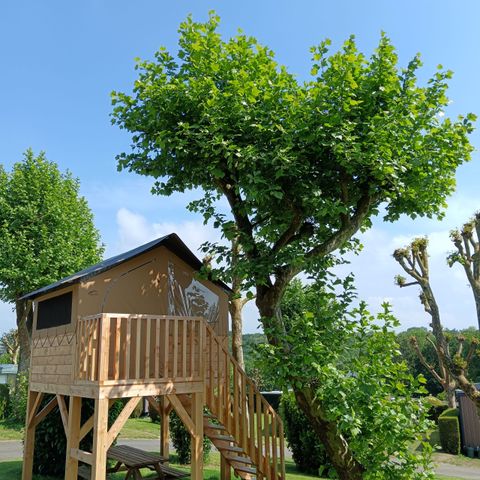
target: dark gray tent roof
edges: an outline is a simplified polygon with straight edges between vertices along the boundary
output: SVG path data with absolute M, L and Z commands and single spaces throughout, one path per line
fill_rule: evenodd
M 22 297 L 22 299 L 33 299 L 39 296 L 79 282 L 95 276 L 142 254 L 152 250 L 163 245 L 184 261 L 194 269 L 198 270 L 202 267 L 202 263 L 191 251 L 179 237 L 177 234 L 173 233 L 157 239 L 124 253 L 118 255 L 105 260 L 49 285 L 33 291 Z M 220 281 L 215 281 L 216 284 L 227 291 L 231 291 L 229 287 L 224 283 Z

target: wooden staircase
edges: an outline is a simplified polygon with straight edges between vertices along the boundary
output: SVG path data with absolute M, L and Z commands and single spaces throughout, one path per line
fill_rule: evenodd
M 230 465 L 237 476 L 246 480 L 254 478 L 270 480 L 285 480 L 285 475 L 283 423 L 280 417 L 262 395 L 252 380 L 248 377 L 210 326 L 206 324 L 205 350 L 206 354 L 205 369 L 205 402 L 210 414 L 204 415 L 204 432 L 220 452 L 227 465 Z

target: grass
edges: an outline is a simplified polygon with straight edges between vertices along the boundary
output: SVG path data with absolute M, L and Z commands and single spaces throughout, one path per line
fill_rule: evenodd
M 120 434 L 121 438 L 126 439 L 158 439 L 160 434 L 160 428 L 158 424 L 154 424 L 149 418 L 132 418 L 127 421 Z M 23 436 L 23 425 L 19 425 L 3 419 L 0 423 L 0 440 L 22 440 Z M 0 479 L 10 479 L 12 480 L 21 478 L 21 461 L 15 461 L 0 462 Z M 434 455 L 434 460 L 455 465 L 474 466 L 480 465 L 480 460 L 476 459 L 472 459 L 462 456 L 447 455 L 438 453 Z M 219 480 L 219 453 L 212 453 L 209 460 L 204 469 L 204 480 Z M 318 477 L 301 473 L 297 471 L 293 461 L 286 459 L 286 475 L 288 480 L 311 480 L 312 478 L 319 479 Z M 171 465 L 181 470 L 188 471 L 190 467 L 178 465 L 174 454 L 171 455 L 172 460 Z M 123 480 L 125 476 L 124 472 L 107 477 L 112 480 Z M 435 480 L 462 480 L 458 477 L 449 477 L 438 475 Z M 58 480 L 50 477 L 34 475 L 32 480 Z M 430 440 L 432 444 L 439 443 L 435 435 L 434 431 Z M 148 478 L 149 469 L 143 471 L 143 474 Z
M 121 432 L 120 437 L 124 439 L 156 439 L 160 437 L 160 427 L 158 424 L 154 424 L 149 418 L 132 418 L 127 420 L 127 421 Z M 23 425 L 7 420 L 0 420 L 0 441 L 5 440 L 23 440 Z
M 23 428 L 24 426 L 14 422 L 10 420 L 0 420 L 0 440 L 23 440 Z M 9 477 L 4 477 L 7 478 Z
M 154 423 L 147 417 L 143 418 L 132 418 L 128 419 L 122 429 L 120 434 L 120 438 L 127 439 L 156 439 L 160 438 L 160 425 Z
M 0 462 L 0 479 L 18 480 L 21 478 L 22 461 L 18 460 L 14 461 Z M 209 461 L 205 464 L 204 473 L 204 480 L 219 480 L 219 464 L 220 462 L 218 453 L 211 453 Z M 287 480 L 309 480 L 313 479 L 322 480 L 315 476 L 304 474 L 297 471 L 294 463 L 290 460 L 286 460 L 286 476 Z M 173 454 L 171 457 L 172 461 L 170 465 L 178 469 L 185 471 L 189 471 L 189 466 L 179 465 L 175 463 L 177 457 Z M 107 477 L 111 480 L 124 480 L 125 476 L 125 472 L 121 472 Z M 143 469 L 142 474 L 147 479 L 149 478 L 154 479 L 156 474 L 152 473 L 147 469 Z M 52 477 L 34 475 L 32 480 L 59 480 Z M 435 480 L 463 480 L 458 477 L 449 477 L 438 475 Z

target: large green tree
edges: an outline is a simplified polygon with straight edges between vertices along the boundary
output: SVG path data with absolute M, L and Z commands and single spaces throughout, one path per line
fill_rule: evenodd
M 30 349 L 31 307 L 30 302 L 20 298 L 26 293 L 56 281 L 99 260 L 103 252 L 103 247 L 99 241 L 99 234 L 93 223 L 93 215 L 85 199 L 79 192 L 79 181 L 69 173 L 62 173 L 54 162 L 48 161 L 43 152 L 36 156 L 31 149 L 26 151 L 23 161 L 14 164 L 10 173 L 0 167 L 0 242 L 2 246 L 0 250 L 0 300 L 15 304 L 20 347 L 19 370 L 24 371 L 29 367 Z
M 272 51 L 242 33 L 224 42 L 218 32 L 219 19 L 213 12 L 206 23 L 196 23 L 189 17 L 180 27 L 179 51 L 175 57 L 162 48 L 155 55 L 155 60 L 138 63 L 139 74 L 132 94 L 113 92 L 113 122 L 132 133 L 132 151 L 118 155 L 118 167 L 156 178 L 154 192 L 165 195 L 201 187 L 204 196 L 188 206 L 203 215 L 206 222 L 211 219 L 229 241 L 237 235 L 242 246 L 241 257 L 227 273 L 247 280 L 245 288 L 253 287 L 264 328 L 271 345 L 280 345 L 286 357 L 296 340 L 286 336 L 280 305 L 285 288 L 300 271 L 321 271 L 332 253 L 356 245 L 352 238 L 358 230 L 367 228 L 382 206 L 385 220 L 395 221 L 401 214 L 439 216 L 453 188 L 456 167 L 470 158 L 471 146 L 467 137 L 472 128 L 473 114 L 453 121 L 441 114 L 448 103 L 446 89 L 451 73 L 440 68 L 424 87 L 417 84 L 416 74 L 421 62 L 418 55 L 403 69 L 398 68 L 396 51 L 384 34 L 370 59 L 358 51 L 353 37 L 346 41 L 340 51 L 329 55 L 327 41 L 312 49 L 311 78 L 303 83 L 276 62 Z M 363 469 L 320 405 L 309 384 L 295 385 L 296 395 L 319 435 L 329 431 L 327 448 L 340 452 L 336 468 L 341 479 L 362 479 Z M 229 247 L 209 245 L 216 258 L 231 266 Z

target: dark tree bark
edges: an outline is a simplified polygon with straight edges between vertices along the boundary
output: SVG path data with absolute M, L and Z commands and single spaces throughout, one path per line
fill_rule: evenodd
M 325 446 L 329 459 L 334 466 L 340 480 L 362 480 L 365 469 L 355 458 L 346 440 L 339 431 L 336 422 L 328 420 L 320 402 L 316 400 L 314 391 L 308 387 L 300 389 L 294 389 L 295 396 L 298 405 L 305 414 L 309 420 L 311 425 Z
M 19 355 L 18 372 L 20 373 L 28 371 L 30 365 L 31 343 L 31 336 L 33 316 L 32 313 L 32 305 L 31 301 L 16 299 L 16 318 L 18 331 L 19 345 L 20 351 Z

